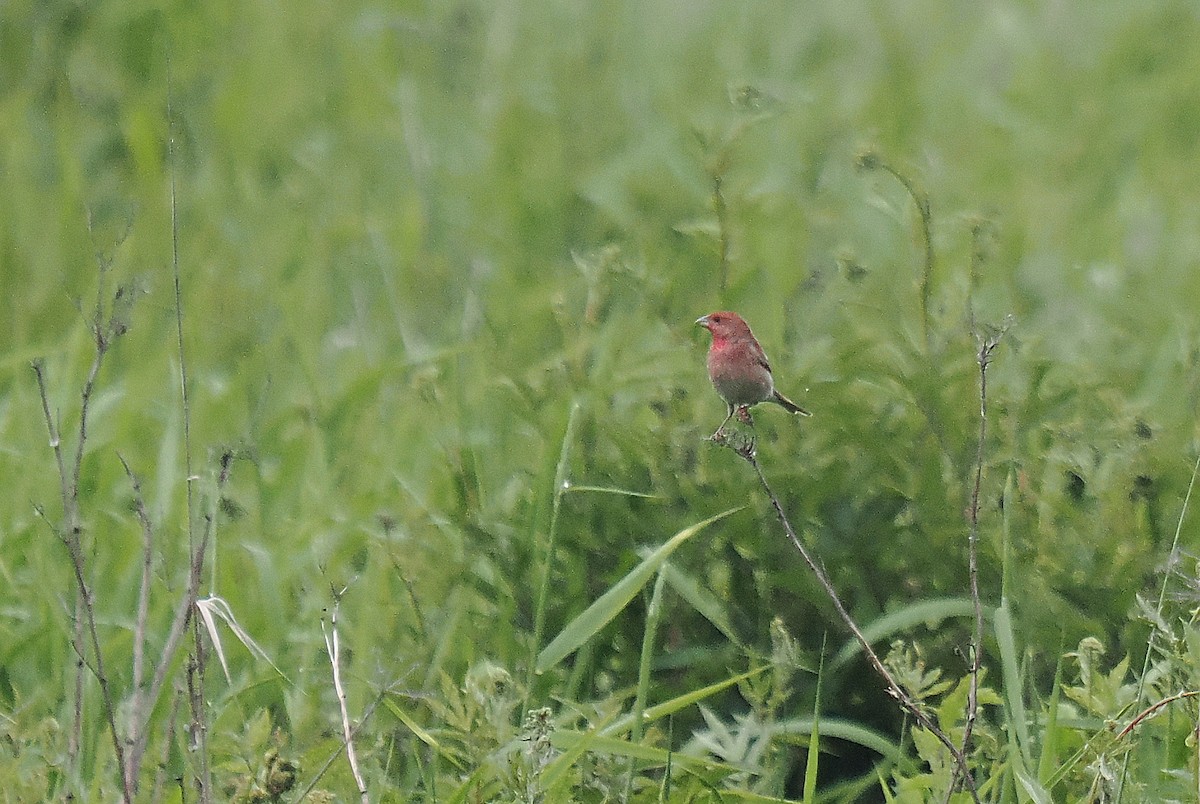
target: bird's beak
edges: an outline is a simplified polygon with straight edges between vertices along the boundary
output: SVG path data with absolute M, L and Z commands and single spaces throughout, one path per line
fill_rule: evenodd
M 708 329 L 710 328 L 710 324 L 709 317 L 706 315 L 697 319 L 694 323 L 699 326 Z

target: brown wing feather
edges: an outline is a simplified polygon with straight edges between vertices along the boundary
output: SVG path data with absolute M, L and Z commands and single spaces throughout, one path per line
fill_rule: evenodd
M 766 369 L 768 373 L 773 373 L 767 357 L 761 346 L 756 339 L 752 339 L 749 344 L 749 349 L 750 353 L 756 362 L 761 366 Z

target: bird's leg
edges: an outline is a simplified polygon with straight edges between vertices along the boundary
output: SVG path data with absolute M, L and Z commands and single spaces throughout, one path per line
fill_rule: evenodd
M 718 428 L 708 439 L 721 446 L 728 446 L 748 460 L 753 461 L 756 453 L 756 438 L 753 433 L 753 424 L 748 405 L 735 405 L 727 402 L 727 415 Z M 736 439 L 724 430 L 725 426 L 735 416 L 751 428 L 751 433 L 735 432 Z
M 734 415 L 736 409 L 734 405 L 727 403 L 728 410 L 727 415 L 713 434 L 709 438 L 709 440 L 720 440 L 724 435 L 724 427 Z

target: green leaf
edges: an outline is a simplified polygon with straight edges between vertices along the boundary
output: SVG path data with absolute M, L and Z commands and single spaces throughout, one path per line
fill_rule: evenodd
M 665 766 L 669 759 L 673 764 L 684 767 L 702 768 L 725 773 L 753 770 L 707 759 L 673 752 L 667 749 L 628 741 L 620 738 L 607 736 L 595 731 L 586 733 L 569 730 L 558 730 L 551 735 L 551 744 L 557 749 L 569 753 L 581 743 L 586 743 L 586 750 L 597 754 L 635 759 L 644 762 Z
M 412 718 L 407 712 L 394 701 L 389 698 L 384 700 L 386 707 L 421 741 L 438 752 L 442 756 L 448 760 L 460 770 L 466 769 L 451 752 L 445 751 L 437 739 Z
M 764 665 L 702 688 L 692 691 L 646 709 L 643 715 L 644 723 L 652 722 L 678 712 L 766 670 L 768 666 Z M 601 731 L 607 735 L 619 733 L 630 729 L 633 723 L 633 715 L 629 714 L 615 721 Z
M 721 632 L 723 636 L 733 644 L 744 651 L 745 647 L 735 631 L 729 617 L 727 608 L 710 590 L 706 588 L 691 574 L 672 564 L 668 564 L 664 569 L 667 581 L 676 592 L 699 613 Z
M 813 715 L 806 761 L 803 797 L 804 804 L 813 804 L 816 800 L 816 787 L 819 762 L 820 740 L 820 707 L 825 655 L 824 644 L 818 669 L 813 707 Z
M 836 718 L 822 718 L 820 722 L 820 733 L 825 737 L 856 744 L 869 749 L 892 762 L 903 762 L 905 758 L 900 745 L 878 732 L 854 722 Z M 789 738 L 806 739 L 813 729 L 813 720 L 808 718 L 798 718 L 780 722 L 771 727 L 771 733 L 780 738 Z
M 1022 801 L 1030 800 L 1038 804 L 1050 804 L 1053 800 L 1048 791 L 1044 788 L 1028 773 L 1023 762 L 1015 761 L 1012 766 L 1019 785 L 1020 792 L 1024 793 L 1027 798 L 1023 798 Z
M 626 607 L 677 548 L 705 527 L 742 509 L 738 507 L 723 512 L 693 525 L 677 533 L 634 568 L 565 627 L 539 654 L 535 667 L 539 674 L 551 668 L 594 636 Z
M 1019 673 L 1020 665 L 1008 602 L 1002 600 L 1001 605 L 995 610 L 993 626 L 1000 652 L 1002 675 L 1008 707 L 1007 712 L 1010 726 L 1014 731 L 1022 759 L 1026 765 L 1030 764 L 1032 755 L 1031 742 Z

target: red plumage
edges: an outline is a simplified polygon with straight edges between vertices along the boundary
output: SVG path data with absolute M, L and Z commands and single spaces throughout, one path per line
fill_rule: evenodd
M 775 390 L 770 364 L 763 350 L 745 320 L 737 313 L 719 310 L 697 319 L 696 324 L 710 330 L 712 341 L 707 357 L 707 366 L 710 379 L 716 391 L 727 404 L 728 414 L 718 429 L 718 434 L 733 415 L 761 402 L 774 402 L 792 413 L 807 416 L 811 414 Z

